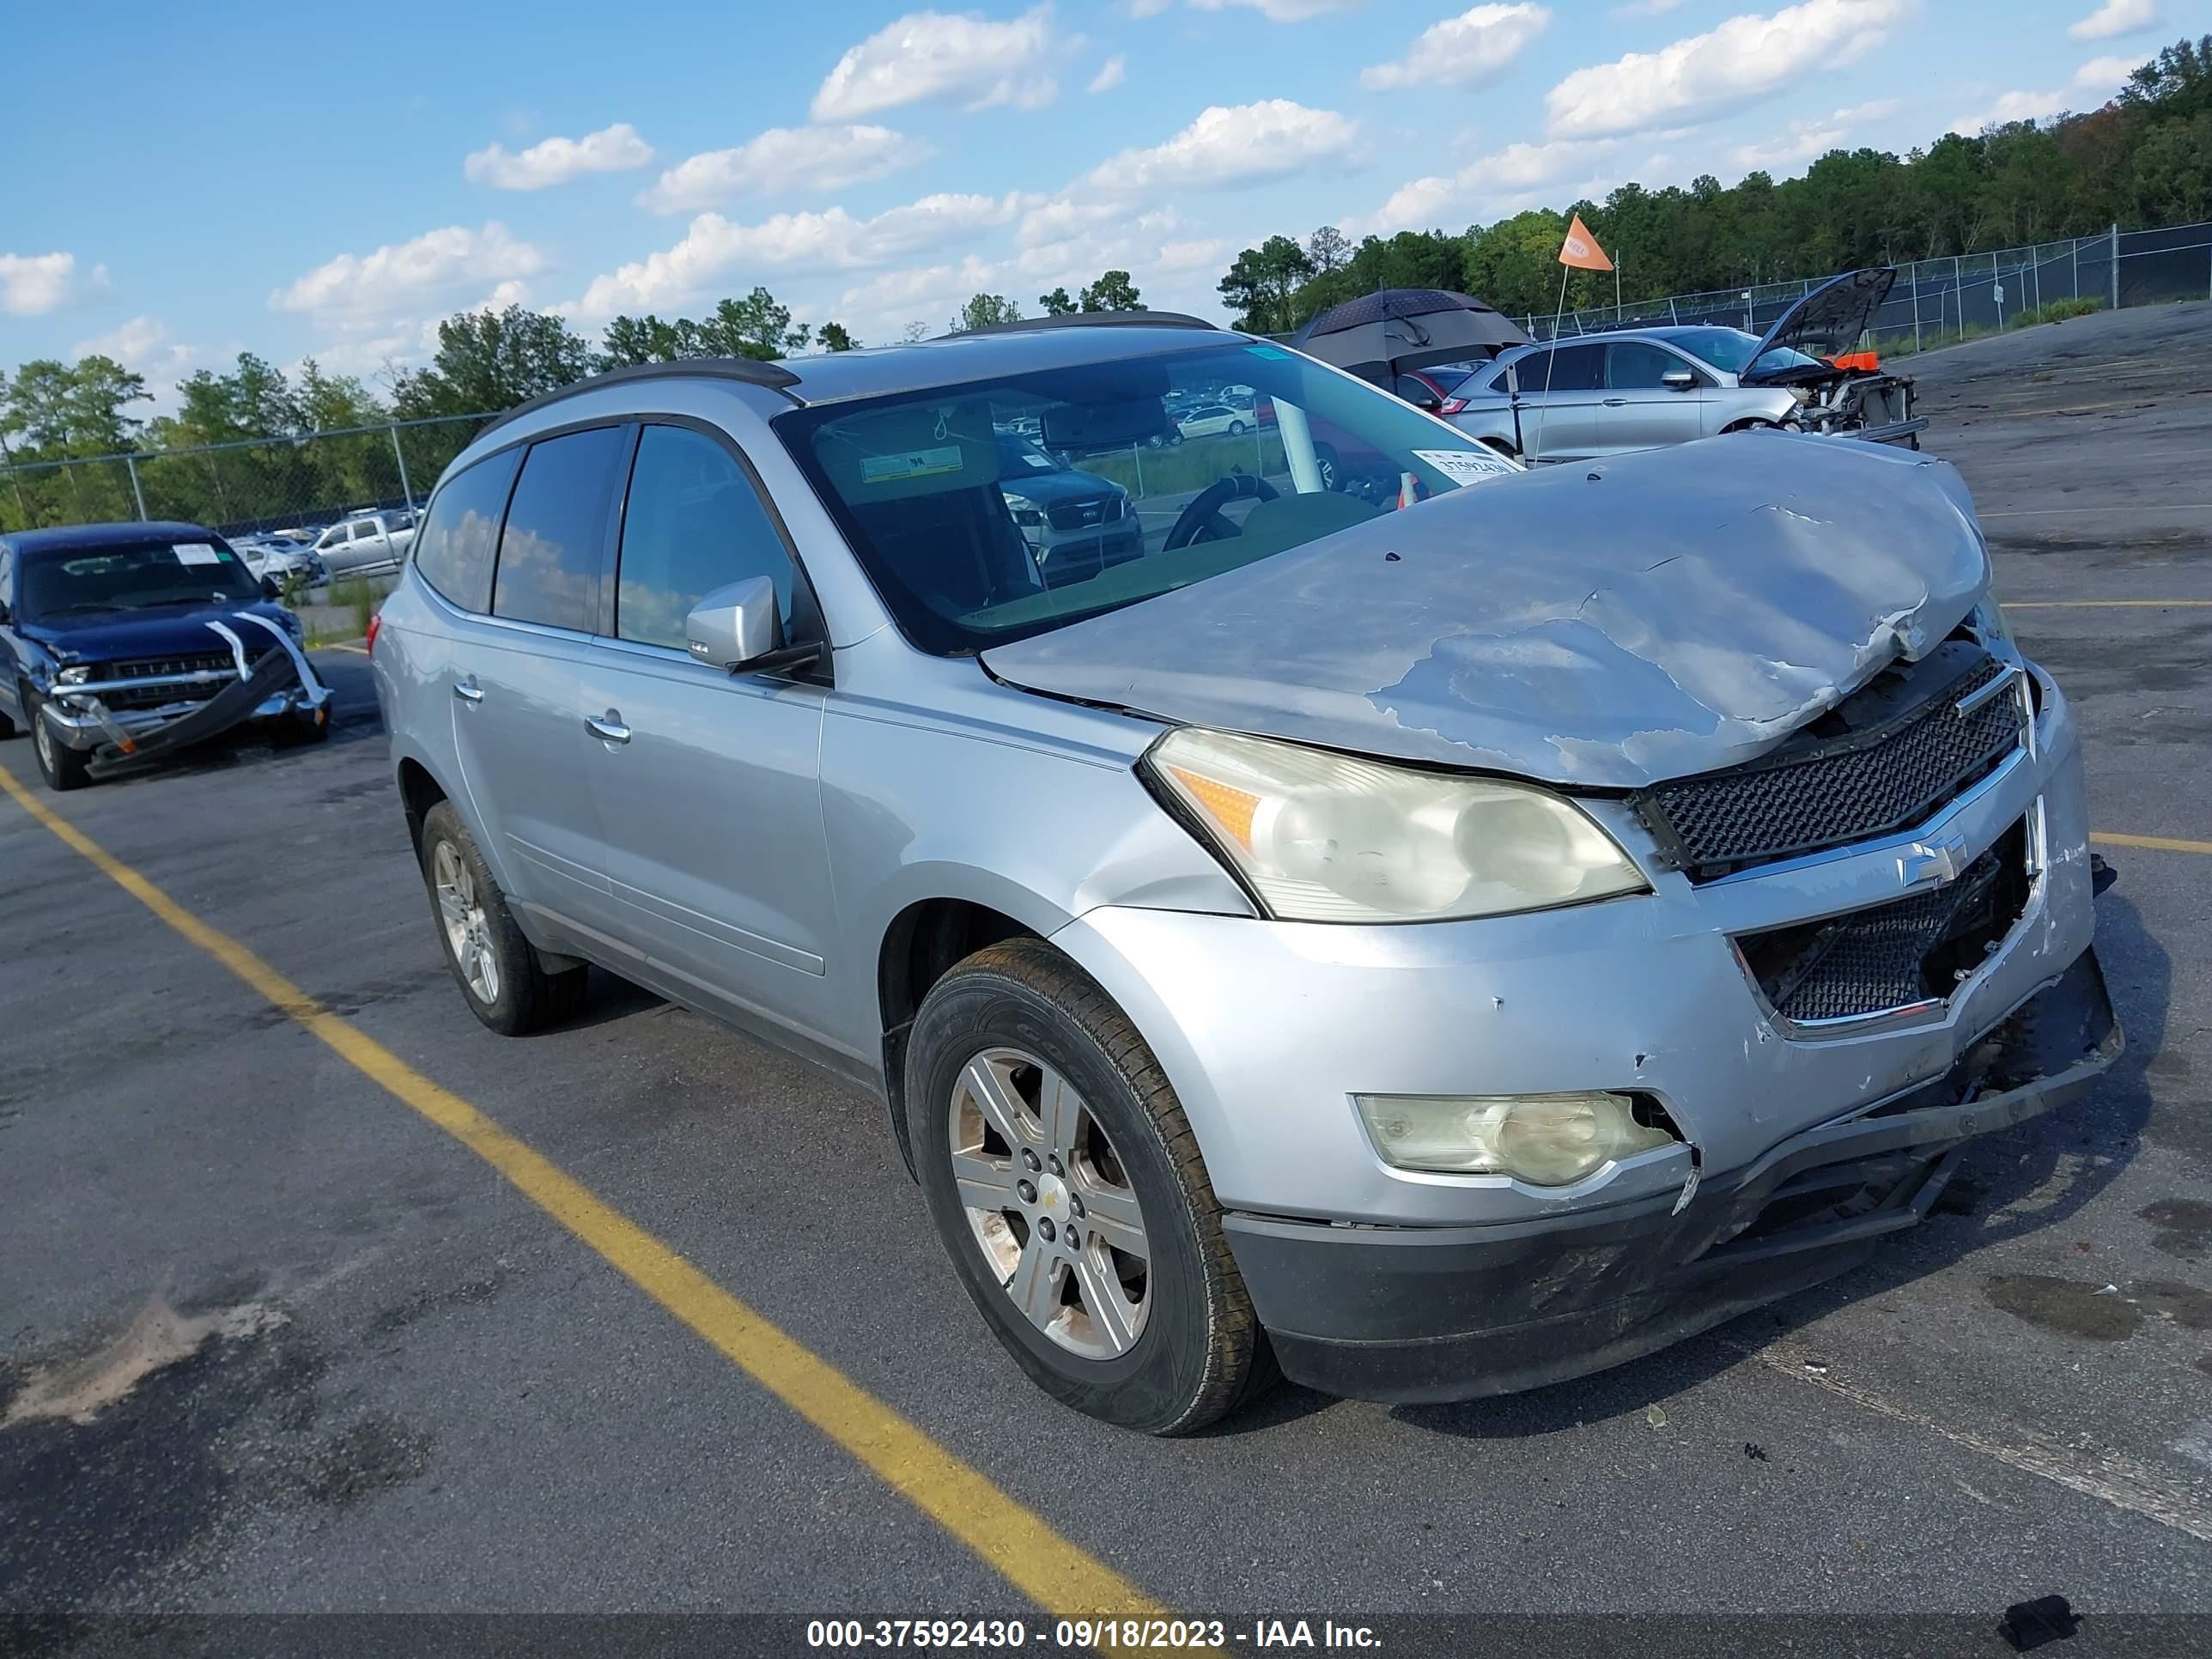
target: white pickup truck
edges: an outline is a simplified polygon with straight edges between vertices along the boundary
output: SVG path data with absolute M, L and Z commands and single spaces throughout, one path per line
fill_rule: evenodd
M 397 510 L 352 516 L 325 531 L 313 548 L 331 577 L 376 574 L 397 569 L 406 558 L 415 535 L 416 514 L 410 511 Z

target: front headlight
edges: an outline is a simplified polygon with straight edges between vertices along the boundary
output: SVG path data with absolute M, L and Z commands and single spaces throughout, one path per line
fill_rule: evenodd
M 1042 513 L 1033 501 L 1018 494 L 1006 493 L 1004 497 L 1009 512 L 1018 525 L 1032 527 L 1042 526 L 1044 520 Z
M 1571 802 L 1530 786 L 1417 771 L 1285 743 L 1194 728 L 1181 728 L 1164 736 L 1146 757 L 1152 775 L 1203 826 L 1218 849 L 1244 875 L 1274 917 L 1291 920 L 1370 922 L 1466 918 L 1536 909 L 1647 890 L 1641 873 L 1608 836 Z
M 1565 1186 L 1583 1179 L 1607 1163 L 1677 1143 L 1664 1128 L 1638 1122 L 1632 1097 L 1607 1091 L 1552 1095 L 1442 1097 L 1356 1096 L 1354 1101 L 1377 1153 L 1392 1166 L 1410 1170 L 1457 1174 L 1505 1174 L 1539 1186 Z
M 55 678 L 56 684 L 64 685 L 82 684 L 93 678 L 94 670 L 90 665 L 79 665 L 61 669 Z

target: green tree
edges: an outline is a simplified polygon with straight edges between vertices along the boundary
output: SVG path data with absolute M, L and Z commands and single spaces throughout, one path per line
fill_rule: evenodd
M 811 334 L 808 325 L 793 324 L 790 309 L 776 301 L 766 288 L 756 286 L 744 300 L 724 298 L 711 314 L 698 324 L 698 343 L 702 355 L 746 358 L 765 362 L 804 352 Z
M 1352 258 L 1352 248 L 1349 240 L 1335 226 L 1325 225 L 1316 229 L 1307 240 L 1306 253 L 1316 275 L 1325 276 L 1345 267 Z
M 1044 315 L 1051 316 L 1073 314 L 1078 311 L 1077 302 L 1070 297 L 1065 286 L 1060 286 L 1040 296 L 1038 303 Z
M 1281 333 L 1297 325 L 1291 301 L 1300 284 L 1313 274 L 1313 264 L 1303 247 L 1291 237 L 1279 234 L 1267 237 L 1259 248 L 1243 250 L 1218 287 L 1225 302 L 1238 313 L 1238 326 L 1255 331 Z
M 833 321 L 823 323 L 817 332 L 818 343 L 824 351 L 841 352 L 854 349 L 859 343 L 842 324 Z
M 590 348 L 563 319 L 515 305 L 498 312 L 471 312 L 445 319 L 439 325 L 439 348 L 429 368 L 401 376 L 394 393 L 395 408 L 406 417 L 497 412 L 583 378 L 592 366 Z
M 979 292 L 970 298 L 951 320 L 951 332 L 958 333 L 990 325 L 1018 320 L 1021 314 L 1015 303 L 1004 296 Z
M 1079 308 L 1083 313 L 1119 312 L 1144 309 L 1139 292 L 1127 270 L 1108 270 L 1093 283 L 1085 288 L 1079 295 Z
M 640 317 L 619 315 L 611 319 L 603 331 L 601 347 L 592 361 L 595 371 L 677 359 L 697 354 L 697 325 L 685 319 L 671 324 L 653 314 Z

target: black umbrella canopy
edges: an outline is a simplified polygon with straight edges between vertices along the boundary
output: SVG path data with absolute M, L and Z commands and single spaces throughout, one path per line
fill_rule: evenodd
M 1530 337 L 1496 309 L 1472 296 L 1451 291 L 1424 289 L 1395 289 L 1361 296 L 1321 313 L 1294 336 L 1291 344 L 1313 357 L 1381 383 L 1397 373 L 1447 362 L 1485 360 L 1507 347 L 1528 343 Z

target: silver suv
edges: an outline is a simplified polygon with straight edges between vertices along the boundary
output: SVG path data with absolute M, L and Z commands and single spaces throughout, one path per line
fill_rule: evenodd
M 1931 1206 L 1966 1143 L 2090 1087 L 2121 1043 L 2091 949 L 2093 884 L 2075 726 L 2057 685 L 2019 655 L 1987 598 L 1989 562 L 1962 484 L 1946 465 L 1870 445 L 1734 440 L 1527 475 L 1388 393 L 1268 342 L 1156 315 L 1016 326 L 783 364 L 698 362 L 615 372 L 522 408 L 486 430 L 447 470 L 371 647 L 399 790 L 454 977 L 486 1026 L 517 1034 L 573 1012 L 591 963 L 823 1064 L 878 1096 L 957 1271 L 994 1334 L 1040 1386 L 1084 1412 L 1155 1433 L 1197 1429 L 1281 1372 L 1344 1395 L 1435 1401 L 1534 1387 L 1625 1360 L 1842 1270 Z M 1011 514 L 1003 428 L 1034 417 L 1046 447 L 1083 468 L 1117 466 L 1170 429 L 1170 400 L 1235 380 L 1271 402 L 1276 422 L 1254 443 L 1182 447 L 1165 507 L 1152 472 L 1141 555 L 1055 584 Z

